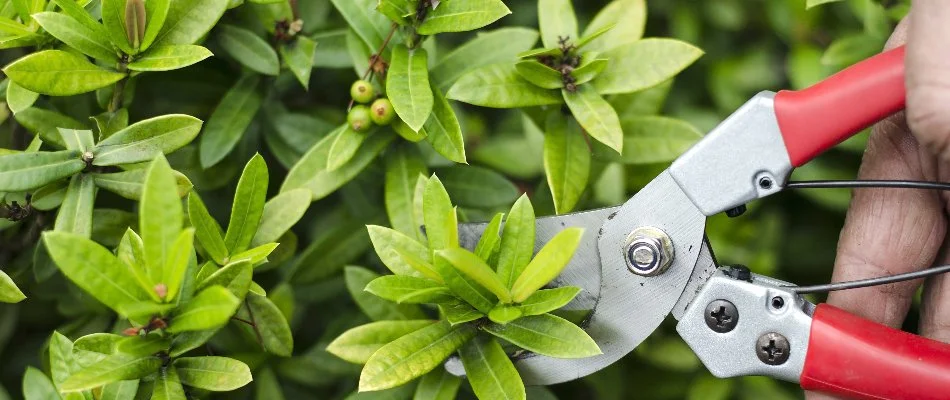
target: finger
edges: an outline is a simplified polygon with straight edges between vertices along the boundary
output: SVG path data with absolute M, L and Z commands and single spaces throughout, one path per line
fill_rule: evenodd
M 855 191 L 839 241 L 833 281 L 846 281 L 871 278 L 918 270 L 931 265 L 944 238 L 946 224 L 940 197 L 931 191 L 882 189 L 864 189 Z M 935 177 L 933 165 L 923 153 L 909 131 L 902 115 L 898 114 L 878 123 L 872 131 L 859 174 L 861 179 L 896 179 L 931 180 Z M 904 320 L 913 295 L 921 280 L 836 292 L 829 295 L 828 303 L 860 316 L 894 327 L 899 327 Z M 889 42 L 887 47 L 895 47 L 901 43 L 909 26 L 903 20 Z M 915 8 L 911 14 L 916 16 L 921 10 Z M 914 23 L 912 15 L 910 25 Z
M 950 104 L 950 54 L 946 50 L 950 43 L 950 2 L 943 0 L 913 0 L 913 11 L 909 17 L 911 21 L 909 28 L 905 59 L 907 96 L 906 100 L 908 124 L 921 144 L 944 161 L 950 161 L 950 115 L 947 111 L 947 104 Z
M 944 274 L 929 278 L 924 286 L 920 316 L 920 331 L 921 335 L 943 342 L 950 343 L 950 274 Z M 950 264 L 950 255 L 945 253 L 941 264 Z M 945 252 L 950 246 L 950 241 L 944 244 Z

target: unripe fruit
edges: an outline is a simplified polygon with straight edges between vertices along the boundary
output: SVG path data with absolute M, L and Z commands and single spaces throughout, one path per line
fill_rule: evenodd
M 372 85 L 368 82 L 364 80 L 356 80 L 351 87 L 350 93 L 352 99 L 359 103 L 367 103 L 373 100 L 375 96 L 374 90 Z
M 366 132 L 372 125 L 372 121 L 370 117 L 370 111 L 368 107 L 363 105 L 355 105 L 350 111 L 347 116 L 347 121 L 352 129 L 357 132 Z
M 375 124 L 382 125 L 387 125 L 392 122 L 395 115 L 395 112 L 391 103 L 387 98 L 381 98 L 374 101 L 370 107 L 370 117 Z

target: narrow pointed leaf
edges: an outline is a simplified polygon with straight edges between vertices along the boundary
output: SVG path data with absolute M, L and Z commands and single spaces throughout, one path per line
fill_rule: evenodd
M 519 303 L 524 301 L 532 294 L 558 276 L 571 259 L 584 233 L 583 228 L 571 227 L 565 229 L 554 236 L 538 253 L 524 269 L 513 285 L 511 291 L 514 301 Z
M 612 27 L 600 36 L 586 43 L 584 49 L 588 50 L 605 51 L 640 40 L 643 34 L 647 12 L 644 0 L 619 0 L 610 2 L 603 8 L 598 13 L 587 26 L 583 34 L 585 38 L 607 27 Z
M 575 69 L 571 73 L 576 85 L 584 84 L 592 80 L 598 76 L 603 72 L 609 63 L 609 60 L 602 58 L 597 58 L 598 55 L 590 53 L 586 53 L 582 58 L 581 64 Z
M 25 299 L 26 297 L 9 276 L 4 272 L 0 270 L 0 303 L 17 303 Z
M 504 324 L 508 323 L 522 316 L 522 312 L 519 307 L 499 304 L 494 307 L 488 314 L 489 319 L 495 323 Z
M 437 172 L 453 202 L 460 207 L 468 207 L 480 209 L 492 209 L 510 204 L 516 200 L 520 192 L 516 186 L 503 175 L 491 169 L 475 166 L 458 165 L 449 168 L 441 169 Z
M 203 290 L 187 303 L 175 314 L 166 330 L 171 333 L 176 333 L 188 331 L 198 331 L 218 328 L 228 322 L 240 304 L 239 300 L 225 288 L 220 286 L 212 286 Z
M 519 53 L 529 49 L 537 42 L 539 35 L 536 30 L 520 27 L 507 27 L 487 32 L 481 32 L 476 37 L 441 57 L 430 70 L 430 77 L 434 88 L 441 90 L 447 90 L 459 77 L 476 68 L 488 65 L 514 61 Z
M 224 240 L 230 254 L 235 254 L 247 249 L 258 228 L 265 203 L 268 184 L 268 171 L 266 163 L 260 155 L 256 154 L 247 164 L 237 186 L 231 211 L 231 215 Z
M 511 13 L 501 0 L 469 0 L 460 2 L 448 1 L 441 3 L 432 11 L 428 12 L 425 19 L 417 29 L 418 33 L 424 35 L 431 35 L 444 32 L 463 32 L 481 28 Z
M 365 364 L 375 352 L 385 345 L 401 337 L 433 324 L 432 320 L 408 320 L 406 321 L 382 321 L 374 322 L 350 329 L 339 336 L 327 346 L 327 351 L 334 355 L 352 363 Z
M 552 113 L 548 117 L 545 129 L 544 152 L 544 169 L 554 202 L 556 212 L 560 214 L 572 211 L 578 202 L 587 185 L 590 173 L 591 153 L 583 134 L 576 122 L 559 113 Z
M 46 50 L 30 54 L 17 60 L 3 68 L 3 72 L 13 81 L 25 88 L 38 93 L 54 96 L 69 96 L 89 92 L 112 84 L 124 78 L 125 74 L 101 68 L 87 61 L 84 57 L 60 50 Z
M 395 304 L 364 291 L 367 284 L 380 276 L 364 268 L 352 266 L 347 266 L 344 271 L 345 280 L 347 289 L 353 299 L 362 311 L 373 320 L 411 320 L 426 319 L 425 315 L 418 306 L 406 304 Z
M 499 324 L 492 324 L 486 325 L 485 330 L 493 335 L 508 341 L 524 349 L 540 354 L 558 358 L 581 358 L 602 354 L 595 342 L 587 334 L 583 329 L 564 319 L 550 314 L 524 317 L 503 325 Z
M 359 391 L 372 391 L 385 389 L 401 385 L 418 377 L 432 370 L 438 366 L 461 346 L 475 335 L 475 331 L 472 327 L 464 326 L 452 327 L 447 322 L 441 321 L 402 337 L 382 347 L 370 357 L 363 369 L 360 378 Z
M 487 316 L 485 314 L 474 308 L 466 302 L 459 300 L 458 301 L 439 304 L 439 308 L 445 318 L 452 326 L 476 320 Z
M 618 152 L 622 153 L 623 141 L 623 134 L 617 114 L 607 101 L 602 98 L 591 85 L 580 85 L 574 93 L 562 89 L 565 101 L 576 119 L 590 136 Z
M 62 204 L 59 208 L 54 226 L 54 231 L 72 233 L 87 238 L 91 236 L 92 228 L 93 207 L 95 202 L 96 190 L 93 177 L 86 174 L 77 174 L 72 177 L 66 191 Z
M 459 248 L 443 249 L 437 252 L 437 256 L 443 258 L 448 261 L 451 265 L 486 289 L 492 292 L 501 302 L 506 303 L 511 302 L 511 296 L 506 285 L 484 261 L 472 252 Z
M 149 0 L 145 3 L 145 7 L 147 18 L 147 23 L 140 47 L 142 51 L 149 49 L 156 39 L 164 26 L 167 17 L 172 4 L 176 0 Z
M 501 239 L 500 235 L 501 223 L 505 213 L 497 213 L 487 225 L 474 251 L 476 255 L 490 266 L 494 265 L 493 258 L 497 253 L 500 248 Z
M 411 276 L 387 275 L 376 278 L 366 285 L 364 290 L 377 296 L 398 303 L 400 298 L 418 291 L 441 287 L 439 283 L 429 279 L 413 277 Z
M 109 39 L 114 45 L 127 54 L 133 54 L 135 52 L 128 40 L 128 37 L 125 26 L 125 8 L 128 1 L 120 0 L 101 0 L 101 10 L 102 22 L 108 35 Z
M 527 196 L 523 195 L 512 207 L 505 222 L 501 239 L 496 269 L 498 275 L 507 287 L 511 287 L 531 260 L 535 245 L 535 216 L 533 207 Z
M 254 265 L 258 265 L 267 261 L 268 257 L 279 245 L 278 243 L 267 243 L 241 252 L 233 255 L 230 258 L 231 261 L 246 261 Z
M 165 263 L 172 245 L 177 238 L 182 228 L 183 222 L 183 212 L 181 202 L 177 194 L 177 188 L 171 168 L 163 157 L 158 157 L 149 166 L 142 198 L 140 202 L 139 227 L 142 232 L 148 274 L 155 283 L 161 282 L 162 276 L 160 272 Z
M 195 231 L 192 227 L 181 231 L 173 243 L 162 271 L 162 278 L 160 282 L 164 283 L 167 288 L 167 295 L 166 300 L 170 302 L 175 300 L 186 278 L 185 275 L 190 260 L 194 255 L 193 247 Z
M 71 374 L 81 368 L 73 355 L 73 342 L 57 331 L 54 331 L 50 339 L 48 347 L 49 349 L 49 363 L 52 380 L 54 385 L 58 386 L 65 382 Z
M 367 132 L 358 132 L 349 127 L 349 123 L 337 129 L 341 132 L 335 136 L 335 138 L 330 148 L 326 169 L 329 171 L 337 170 L 353 158 L 362 144 L 368 136 L 374 133 L 373 129 Z
M 31 15 L 46 31 L 59 40 L 71 47 L 85 54 L 107 63 L 114 63 L 119 59 L 108 38 L 97 31 L 89 28 L 77 20 L 63 13 L 43 12 Z
M 448 261 L 441 257 L 436 257 L 434 267 L 442 278 L 446 286 L 450 288 L 453 293 L 482 313 L 487 314 L 494 306 L 498 301 L 496 296 L 491 292 L 484 288 L 475 281 L 451 265 Z
M 430 252 L 450 248 L 458 247 L 458 237 L 457 214 L 441 181 L 434 174 L 428 181 L 426 185 L 423 203 L 425 226 Z
M 462 379 L 453 375 L 444 369 L 436 369 L 422 377 L 416 390 L 412 400 L 455 400 L 462 382 Z
M 394 139 L 395 135 L 384 132 L 377 132 L 377 134 L 367 139 L 360 148 L 356 155 L 346 164 L 334 171 L 326 170 L 326 161 L 331 146 L 336 135 L 330 135 L 322 139 L 303 155 L 296 165 L 291 168 L 281 188 L 281 192 L 302 188 L 308 189 L 312 194 L 312 200 L 319 200 L 333 192 L 352 179 L 372 162 L 380 152 Z
M 428 278 L 437 282 L 442 282 L 442 278 L 438 272 L 434 268 L 432 263 L 429 258 L 430 254 L 427 249 L 423 248 L 421 253 L 412 253 L 396 248 L 395 250 L 399 257 L 410 267 L 423 276 Z M 411 274 L 412 276 L 416 276 L 416 274 Z
M 398 116 L 411 128 L 416 131 L 422 128 L 432 111 L 434 101 L 428 78 L 427 57 L 426 51 L 422 48 L 410 50 L 402 46 L 395 46 L 386 79 L 386 92 Z
M 343 17 L 351 28 L 359 37 L 365 45 L 375 49 L 380 47 L 388 34 L 391 23 L 383 14 L 376 11 L 377 0 L 331 0 L 335 8 Z
M 563 101 L 556 91 L 541 88 L 525 80 L 517 73 L 516 68 L 513 64 L 494 64 L 473 70 L 460 77 L 449 90 L 446 98 L 484 107 L 503 108 L 513 108 L 559 104 Z
M 104 386 L 101 393 L 102 393 L 98 400 L 122 400 L 132 398 L 135 396 L 138 391 L 140 380 L 126 380 L 111 383 Z
M 123 304 L 132 303 L 149 299 L 150 295 L 139 285 L 135 277 L 131 273 L 110 251 L 90 240 L 74 234 L 59 232 L 45 232 L 44 237 L 44 243 L 51 257 L 66 277 L 93 297 L 114 310 L 118 310 Z
M 46 185 L 51 182 L 68 177 L 81 171 L 85 166 L 78 151 L 59 151 L 57 152 L 20 153 L 0 156 L 0 192 L 18 192 L 32 190 Z
M 203 357 L 184 357 L 176 359 L 173 364 L 183 385 L 211 391 L 230 391 L 242 387 L 251 382 L 252 378 L 249 367 L 243 362 L 227 357 L 207 356 Z
M 603 54 L 603 58 L 609 59 L 608 67 L 593 81 L 598 93 L 605 94 L 627 93 L 649 88 L 665 81 L 677 74 L 690 65 L 703 55 L 703 51 L 693 45 L 673 39 L 659 38 L 648 38 L 615 48 Z
M 577 287 L 568 286 L 551 289 L 539 290 L 517 305 L 521 309 L 522 315 L 527 316 L 538 315 L 550 312 L 559 309 L 567 304 L 579 294 L 581 289 Z
M 629 164 L 640 164 L 668 162 L 677 158 L 703 137 L 702 133 L 688 122 L 667 117 L 657 116 L 625 117 L 621 122 L 624 132 L 624 153 L 621 158 L 622 162 Z
M 395 274 L 420 277 L 425 276 L 432 278 L 430 274 L 424 274 L 418 271 L 400 255 L 405 254 L 419 259 L 427 265 L 431 265 L 431 258 L 429 250 L 422 244 L 406 235 L 392 229 L 375 225 L 368 225 L 367 229 L 376 253 L 387 267 Z
M 95 157 L 92 164 L 99 166 L 106 166 L 136 163 L 151 160 L 161 154 L 169 154 L 191 142 L 198 134 L 202 125 L 202 121 L 191 116 L 180 114 L 170 114 L 143 120 L 129 126 L 111 135 L 97 144 L 94 151 Z
M 460 349 L 459 354 L 466 372 L 467 377 L 475 393 L 478 398 L 489 399 L 522 400 L 526 399 L 525 388 L 518 372 L 505 352 L 495 339 L 488 336 L 479 336 L 470 341 Z
M 73 18 L 87 28 L 96 32 L 98 36 L 106 37 L 108 42 L 108 35 L 103 25 L 98 20 L 94 19 L 90 13 L 86 11 L 86 9 L 76 1 L 64 0 L 53 0 L 53 3 L 59 6 L 63 13 Z
M 143 168 L 138 168 L 125 171 L 112 173 L 99 173 L 91 174 L 94 178 L 96 186 L 114 193 L 124 198 L 137 201 L 141 198 L 144 187 L 144 183 L 147 169 Z M 190 192 L 193 186 L 190 180 L 183 174 L 177 171 L 173 171 L 177 185 L 177 192 L 179 197 L 183 197 Z
M 262 96 L 257 89 L 260 79 L 257 74 L 249 74 L 238 80 L 222 99 L 211 116 L 200 140 L 200 158 L 202 167 L 207 168 L 218 163 L 231 152 L 245 132 L 259 109 L 263 101 Z
M 515 67 L 520 77 L 525 80 L 538 87 L 545 89 L 559 89 L 564 87 L 564 79 L 561 73 L 535 59 L 526 59 L 516 62 Z
M 426 138 L 435 150 L 440 154 L 450 160 L 459 163 L 467 163 L 464 146 L 464 138 L 462 134 L 461 127 L 454 110 L 446 99 L 438 89 L 432 88 L 432 95 L 434 99 L 434 103 L 431 114 L 426 121 L 423 127 L 427 134 Z
M 31 107 L 39 97 L 38 93 L 26 89 L 12 81 L 8 81 L 6 93 L 6 102 L 12 113 L 16 114 Z
M 538 16 L 542 41 L 545 47 L 559 47 L 559 38 L 565 38 L 571 41 L 577 41 L 578 37 L 578 31 L 577 22 L 571 0 L 538 0 Z
M 424 161 L 419 153 L 411 146 L 398 146 L 387 152 L 385 161 L 386 165 L 385 186 L 384 194 L 386 209 L 392 228 L 412 238 L 421 238 L 420 228 L 424 222 L 415 218 L 412 208 L 415 186 L 419 176 L 428 176 L 428 171 Z
M 82 369 L 68 378 L 59 389 L 65 392 L 72 392 L 93 389 L 113 382 L 136 379 L 158 372 L 162 362 L 159 358 L 151 356 L 139 357 L 118 353 L 109 356 L 93 365 Z
M 154 388 L 151 397 L 152 400 L 187 400 L 184 390 L 176 370 L 173 366 L 165 369 L 164 373 L 159 374 L 154 383 Z
M 206 252 L 219 264 L 226 264 L 225 259 L 228 257 L 229 253 L 224 241 L 221 228 L 217 222 L 209 213 L 203 202 L 195 191 L 188 195 L 188 213 L 191 224 L 196 230 L 195 234 L 199 242 Z
M 217 42 L 234 60 L 252 70 L 262 74 L 275 76 L 279 74 L 280 64 L 277 53 L 272 46 L 251 30 L 232 25 L 220 25 L 217 29 Z
M 251 246 L 259 246 L 266 243 L 275 242 L 302 218 L 310 205 L 310 193 L 302 188 L 281 193 L 267 201 L 264 206 L 259 225 L 251 242 Z
M 129 64 L 128 68 L 134 71 L 168 71 L 187 67 L 195 64 L 213 55 L 207 48 L 196 45 L 167 45 L 153 48 L 146 53 Z
M 281 45 L 279 48 L 279 53 L 290 70 L 304 89 L 308 89 L 310 78 L 314 65 L 314 58 L 317 47 L 317 42 L 305 36 L 299 35 L 293 43 Z
M 230 2 L 229 0 L 198 0 L 186 1 L 176 0 L 171 2 L 164 24 L 154 41 L 154 45 L 194 44 L 210 30 L 225 12 Z
M 59 400 L 61 397 L 51 381 L 43 372 L 31 366 L 28 366 L 23 376 L 22 391 L 25 400 Z
M 263 340 L 263 345 L 267 352 L 284 357 L 290 357 L 293 351 L 293 339 L 289 324 L 281 311 L 271 300 L 264 296 L 253 293 L 249 293 L 246 299 L 247 303 L 250 308 Z M 251 318 L 249 313 L 246 318 Z
M 63 128 L 59 128 L 58 130 L 62 139 L 68 150 L 73 150 L 82 152 L 91 151 L 95 145 L 92 131 L 86 130 L 82 130 Z
M 196 284 L 195 290 L 200 292 L 208 287 L 215 286 L 221 286 L 225 288 L 238 299 L 244 299 L 252 281 L 253 271 L 253 267 L 251 263 L 244 261 L 229 264 L 217 270 Z

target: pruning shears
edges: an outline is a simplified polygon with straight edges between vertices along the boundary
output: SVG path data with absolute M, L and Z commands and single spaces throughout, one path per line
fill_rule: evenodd
M 903 46 L 867 59 L 803 91 L 760 92 L 680 157 L 622 206 L 537 219 L 537 250 L 566 226 L 581 226 L 591 233 L 585 236 L 571 262 L 553 284 L 582 287 L 582 293 L 566 308 L 594 310 L 582 325 L 604 354 L 584 359 L 558 359 L 532 354 L 521 357 L 515 362 L 526 384 L 556 384 L 591 374 L 617 361 L 643 342 L 671 314 L 677 321 L 676 330 L 712 374 L 719 377 L 762 375 L 800 383 L 802 388 L 856 398 L 879 399 L 945 399 L 950 397 L 950 345 L 877 324 L 826 304 L 811 304 L 790 284 L 740 268 L 721 267 L 704 235 L 706 217 L 722 212 L 739 215 L 746 203 L 783 191 L 791 171 L 862 129 L 905 107 Z M 459 227 L 461 244 L 473 247 L 486 225 L 465 223 Z

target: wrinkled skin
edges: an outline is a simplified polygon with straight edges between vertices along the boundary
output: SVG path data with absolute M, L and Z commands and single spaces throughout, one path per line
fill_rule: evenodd
M 950 54 L 946 51 L 950 46 L 950 0 L 914 0 L 910 14 L 899 25 L 888 41 L 887 49 L 906 43 L 906 111 L 887 118 L 874 127 L 858 174 L 860 179 L 889 179 L 950 181 Z M 915 271 L 937 264 L 950 264 L 950 238 L 947 234 L 950 193 L 920 190 L 858 189 L 855 193 L 839 240 L 833 280 L 844 281 L 869 278 Z M 928 279 L 831 293 L 827 302 L 855 314 L 898 329 L 902 325 L 917 289 L 924 285 L 919 331 L 921 335 L 950 344 L 950 275 L 945 274 Z M 807 397 L 811 400 L 835 398 L 810 392 Z

